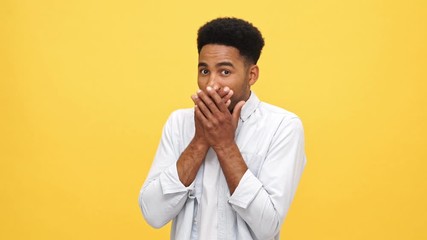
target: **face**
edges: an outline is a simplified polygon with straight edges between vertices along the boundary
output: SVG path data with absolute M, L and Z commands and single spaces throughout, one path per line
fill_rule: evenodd
M 216 89 L 227 87 L 234 91 L 229 108 L 231 111 L 237 103 L 242 100 L 245 101 L 250 97 L 250 87 L 257 81 L 259 69 L 257 65 L 245 63 L 245 58 L 241 56 L 238 49 L 233 47 L 223 45 L 211 44 L 206 44 L 201 50 L 199 54 L 198 71 L 198 86 L 202 91 L 206 91 L 206 87 L 210 86 Z

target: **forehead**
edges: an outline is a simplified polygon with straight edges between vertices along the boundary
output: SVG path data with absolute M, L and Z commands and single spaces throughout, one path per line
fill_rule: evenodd
M 240 55 L 240 53 L 238 49 L 234 47 L 224 45 L 214 44 L 208 44 L 204 46 L 203 46 L 199 54 L 199 64 L 200 62 L 204 63 L 208 64 L 208 65 L 226 61 L 235 64 L 244 64 L 244 57 Z

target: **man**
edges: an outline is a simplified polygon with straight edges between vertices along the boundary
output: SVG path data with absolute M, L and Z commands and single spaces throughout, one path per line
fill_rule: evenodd
M 198 82 L 199 90 L 192 97 L 195 107 L 191 109 L 176 110 L 169 118 L 163 130 L 162 138 L 151 169 L 139 195 L 139 203 L 144 216 L 148 223 L 158 229 L 173 219 L 171 238 L 179 240 L 190 239 L 260 239 L 264 240 L 279 239 L 280 229 L 293 197 L 305 164 L 304 141 L 302 124 L 297 116 L 285 110 L 260 101 L 250 87 L 258 80 L 259 72 L 257 62 L 264 44 L 261 33 L 252 24 L 240 19 L 232 18 L 218 18 L 207 23 L 199 29 L 197 42 L 199 55 L 198 66 Z

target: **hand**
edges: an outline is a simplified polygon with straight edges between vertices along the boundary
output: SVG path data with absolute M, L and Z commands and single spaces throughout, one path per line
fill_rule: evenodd
M 233 144 L 234 142 L 235 133 L 240 115 L 241 110 L 245 102 L 241 101 L 235 105 L 232 115 L 228 109 L 231 102 L 230 99 L 232 95 L 232 89 L 222 98 L 220 94 L 225 94 L 227 87 L 222 90 L 225 92 L 217 91 L 211 87 L 207 87 L 206 92 L 199 90 L 196 95 L 193 95 L 193 100 L 196 105 L 195 110 L 196 136 L 204 139 L 204 141 L 216 150 L 217 149 L 222 149 Z
M 202 126 L 200 121 L 196 116 L 197 105 L 196 103 L 198 96 L 197 94 L 193 95 L 192 94 L 192 99 L 195 104 L 196 107 L 194 116 L 195 126 L 195 135 L 193 139 L 194 142 L 195 140 L 195 143 L 199 143 L 203 146 L 211 147 L 210 146 L 206 139 L 204 132 L 203 126 Z M 231 103 L 231 98 L 234 92 L 227 87 L 224 88 L 216 89 L 215 89 L 219 95 L 222 99 L 222 101 L 226 104 L 227 108 Z

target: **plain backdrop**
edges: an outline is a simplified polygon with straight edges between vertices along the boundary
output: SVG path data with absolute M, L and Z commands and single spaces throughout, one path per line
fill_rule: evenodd
M 170 113 L 175 109 L 193 107 L 190 97 L 197 89 L 196 79 L 197 68 L 196 32 L 201 25 L 215 17 L 232 16 L 248 19 L 262 31 L 266 44 L 259 62 L 260 78 L 253 89 L 262 100 L 289 110 L 300 116 L 304 124 L 308 162 L 295 198 L 281 232 L 282 239 L 292 240 L 303 239 L 331 240 L 354 239 L 427 239 L 427 179 L 426 174 L 427 94 L 427 5 L 425 1 L 408 0 L 396 1 L 376 0 L 364 1 L 316 0 L 284 1 L 184 1 L 134 0 L 109 1 L 93 0 L 61 1 L 51 0 L 23 1 L 1 0 L 0 9 L 0 239 L 169 239 L 169 225 L 161 229 L 153 229 L 144 221 L 137 202 L 139 191 L 146 177 L 160 139 L 162 127 Z

